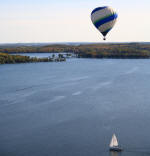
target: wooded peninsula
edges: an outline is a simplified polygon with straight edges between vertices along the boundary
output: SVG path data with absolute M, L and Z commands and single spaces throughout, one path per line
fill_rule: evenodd
M 70 44 L 56 44 L 44 45 L 31 46 L 33 45 L 28 46 L 24 45 L 20 46 L 11 46 L 1 45 L 0 48 L 0 53 L 1 51 L 0 58 L 0 63 L 3 63 L 4 54 L 1 53 L 8 53 L 6 54 L 16 53 L 19 55 L 19 53 L 64 53 L 62 52 L 69 53 L 73 53 L 74 55 L 75 56 L 79 58 L 111 58 L 118 59 L 116 58 L 123 59 L 137 59 L 150 58 L 150 43 L 144 43 L 140 42 L 142 43 L 108 43 L 104 44 L 100 43 L 92 44 L 80 44 L 76 45 Z M 51 60 L 40 60 L 31 58 L 27 56 L 25 58 L 24 56 L 16 56 L 17 58 L 21 60 L 22 59 L 26 61 L 24 62 L 36 62 L 49 61 L 53 61 Z M 14 59 L 14 56 L 11 55 L 12 59 Z
M 8 64 L 23 63 L 28 63 L 43 62 L 59 62 L 66 61 L 66 57 L 65 59 L 62 55 L 59 55 L 59 57 L 55 58 L 48 57 L 44 58 L 31 57 L 27 56 L 16 55 L 12 55 L 5 53 L 0 53 L 0 64 Z

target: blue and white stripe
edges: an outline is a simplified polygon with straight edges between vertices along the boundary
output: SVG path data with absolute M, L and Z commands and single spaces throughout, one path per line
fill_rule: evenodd
M 104 7 L 100 7 L 93 10 L 91 14 L 91 19 L 96 28 L 104 35 L 102 36 L 106 36 L 107 34 L 113 27 L 116 22 L 116 20 L 118 16 L 116 12 L 112 10 L 114 9 L 111 8 L 106 6 Z

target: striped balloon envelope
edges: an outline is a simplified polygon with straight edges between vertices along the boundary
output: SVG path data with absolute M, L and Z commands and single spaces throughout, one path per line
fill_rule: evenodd
M 110 7 L 106 6 L 102 7 L 99 7 L 93 10 L 91 14 L 91 19 L 96 28 L 101 32 L 104 37 L 104 41 L 105 40 L 107 39 L 105 38 L 108 32 L 112 29 L 116 22 L 118 16 L 116 12 Z

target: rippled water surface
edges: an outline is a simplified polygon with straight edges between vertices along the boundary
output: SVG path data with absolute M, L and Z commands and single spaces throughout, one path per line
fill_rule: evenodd
M 67 62 L 47 63 L 32 63 L 26 64 L 0 65 L 0 155 L 3 156 L 111 156 L 119 156 L 121 155 L 116 153 L 109 153 L 109 143 L 113 132 L 117 135 L 120 144 L 124 149 L 121 156 L 150 156 L 150 60 L 144 59 L 135 60 L 107 59 L 68 59 Z

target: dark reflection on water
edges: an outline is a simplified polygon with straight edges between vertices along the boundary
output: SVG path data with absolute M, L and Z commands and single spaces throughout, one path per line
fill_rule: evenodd
M 109 156 L 121 156 L 121 154 L 122 152 L 110 151 L 109 155 L 110 154 Z

